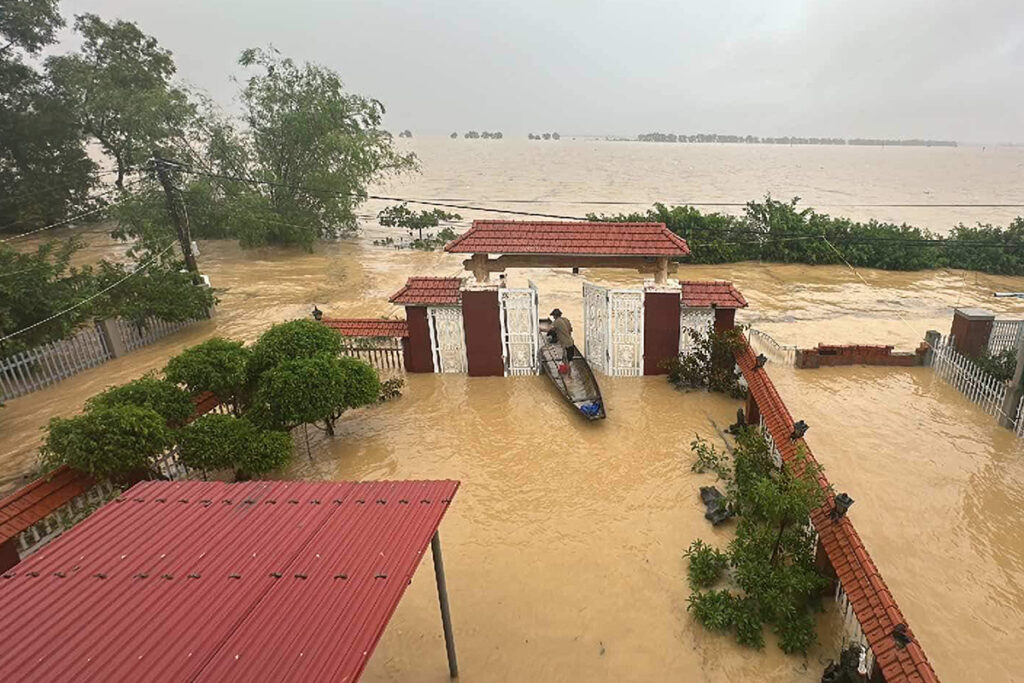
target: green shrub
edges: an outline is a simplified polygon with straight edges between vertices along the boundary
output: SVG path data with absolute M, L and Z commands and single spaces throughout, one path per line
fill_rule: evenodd
M 180 456 L 183 463 L 189 467 L 205 470 L 236 468 L 238 479 L 246 479 L 264 474 L 288 464 L 292 453 L 292 441 L 289 432 L 260 429 L 244 418 L 237 418 L 229 415 L 209 414 L 198 419 L 184 428 L 179 433 Z
M 709 587 L 718 581 L 729 562 L 729 556 L 715 548 L 706 544 L 701 539 L 695 539 L 683 555 L 689 559 L 688 574 L 690 588 L 696 590 Z
M 166 378 L 171 382 L 184 385 L 194 396 L 208 391 L 216 395 L 221 402 L 239 409 L 246 386 L 248 367 L 251 351 L 241 342 L 215 337 L 186 349 L 169 361 L 164 371 Z
M 159 379 L 150 373 L 140 378 L 119 386 L 111 387 L 87 400 L 86 409 L 100 408 L 118 405 L 132 405 L 151 409 L 163 417 L 168 425 L 175 428 L 183 423 L 195 413 L 195 406 L 188 394 L 171 382 Z
M 745 343 L 740 329 L 736 328 L 719 332 L 715 331 L 712 323 L 705 330 L 689 329 L 685 332 L 691 337 L 691 352 L 676 358 L 669 359 L 661 364 L 667 372 L 667 380 L 679 389 L 697 389 L 723 393 L 736 398 L 744 398 L 747 392 L 739 382 L 741 375 L 736 369 L 734 353 Z
M 806 654 L 811 647 L 817 642 L 815 624 L 812 615 L 806 611 L 798 611 L 777 622 L 774 630 L 778 634 L 780 647 L 786 654 L 793 654 L 797 653 Z
M 736 599 L 729 591 L 723 590 L 702 592 L 693 592 L 689 597 L 687 611 L 692 611 L 696 620 L 710 630 L 719 632 L 728 630 L 734 624 Z
M 94 406 L 87 413 L 71 418 L 51 418 L 40 453 L 44 469 L 52 469 L 65 464 L 98 478 L 115 477 L 151 467 L 153 460 L 171 446 L 171 433 L 164 418 L 152 409 L 128 404 L 114 404 L 106 406 Z
M 262 334 L 251 348 L 251 356 L 249 364 L 249 376 L 251 380 L 256 380 L 266 371 L 287 361 L 310 358 L 318 355 L 339 356 L 342 349 L 342 339 L 336 331 L 319 322 L 309 319 L 300 319 L 274 325 Z
M 757 649 L 762 649 L 764 644 L 763 621 L 759 612 L 759 606 L 756 598 L 746 597 L 735 601 L 733 613 L 734 624 L 736 628 L 736 639 L 739 644 Z

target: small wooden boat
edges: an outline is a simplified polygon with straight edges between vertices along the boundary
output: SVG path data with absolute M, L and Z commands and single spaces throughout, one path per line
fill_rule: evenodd
M 540 360 L 543 371 L 552 381 L 557 389 L 579 414 L 590 420 L 605 419 L 606 415 L 602 396 L 595 377 L 585 358 L 578 352 L 573 360 L 571 367 L 571 378 L 559 373 L 559 366 L 563 363 L 564 355 L 562 347 L 548 340 L 547 332 L 550 328 L 550 321 L 542 320 L 540 326 L 541 341 L 540 352 Z

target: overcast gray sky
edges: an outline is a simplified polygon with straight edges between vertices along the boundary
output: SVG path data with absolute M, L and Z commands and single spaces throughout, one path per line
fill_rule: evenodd
M 394 130 L 407 127 L 421 133 L 501 129 L 507 134 L 551 130 L 581 134 L 633 134 L 649 131 L 859 137 L 925 137 L 989 142 L 1024 141 L 1024 0 L 663 0 L 370 0 L 355 2 L 343 0 L 172 0 L 160 4 L 135 0 L 67 0 L 61 4 L 66 16 L 86 11 L 133 20 L 174 52 L 182 78 L 229 105 L 236 87 L 227 79 L 242 48 L 272 44 L 294 59 L 317 61 L 339 71 L 350 90 L 381 99 L 388 109 L 387 126 Z

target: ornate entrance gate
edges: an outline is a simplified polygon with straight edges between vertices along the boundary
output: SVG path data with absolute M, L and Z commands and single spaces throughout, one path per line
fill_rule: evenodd
M 584 282 L 583 287 L 584 313 L 584 328 L 585 344 L 584 355 L 593 370 L 601 372 L 607 372 L 608 362 L 608 288 Z
M 434 372 L 449 373 L 466 373 L 468 366 L 466 355 L 462 308 L 457 307 L 431 307 L 427 309 L 434 368 Z
M 643 358 L 644 294 L 642 290 L 610 289 L 584 282 L 583 292 L 584 303 L 585 356 L 593 369 L 614 376 L 639 376 L 643 374 Z
M 523 289 L 502 288 L 498 290 L 501 309 L 500 315 L 503 346 L 503 356 L 506 376 L 529 375 L 538 373 L 539 321 L 537 292 L 531 281 L 529 288 Z
M 691 335 L 691 330 L 697 331 L 701 336 L 705 336 L 710 326 L 714 324 L 715 316 L 715 311 L 709 308 L 693 307 L 683 307 L 680 313 L 680 328 L 679 351 L 681 355 L 688 355 L 694 351 L 694 341 Z

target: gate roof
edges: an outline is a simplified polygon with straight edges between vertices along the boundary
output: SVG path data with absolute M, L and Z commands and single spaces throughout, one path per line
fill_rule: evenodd
M 338 318 L 323 318 L 323 324 L 338 331 L 342 336 L 353 337 L 409 337 L 408 323 L 404 320 L 380 318 L 376 319 Z
M 634 256 L 643 257 L 677 257 L 689 255 L 690 251 L 685 240 L 670 232 L 663 223 L 565 222 L 545 222 L 486 220 L 475 220 L 471 229 L 445 246 L 445 251 L 456 253 L 480 253 L 516 255 Z
M 0 578 L 0 631 L 4 644 L 0 680 L 295 681 L 354 681 L 360 676 L 459 485 L 457 481 L 344 482 L 265 482 L 229 484 L 218 482 L 142 482 Z
M 388 299 L 392 303 L 417 306 L 428 305 L 458 305 L 461 300 L 461 293 L 462 279 L 455 277 L 410 277 L 404 286 Z

